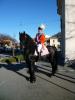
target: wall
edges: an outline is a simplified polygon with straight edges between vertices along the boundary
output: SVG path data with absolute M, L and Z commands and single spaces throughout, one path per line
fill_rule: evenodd
M 47 39 L 45 44 L 47 45 L 54 46 L 58 49 L 59 45 L 60 47 L 60 41 L 59 43 L 58 38 L 54 37 L 49 37 L 51 38 Z
M 50 38 L 50 45 L 52 46 L 56 45 L 55 46 L 57 49 L 59 44 L 60 46 L 60 42 L 58 42 L 58 38 Z
M 75 58 L 75 0 L 65 0 L 65 61 L 70 60 L 74 60 Z

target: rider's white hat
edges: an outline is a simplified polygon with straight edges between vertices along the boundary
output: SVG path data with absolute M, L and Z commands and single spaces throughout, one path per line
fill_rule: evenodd
M 42 24 L 38 27 L 41 28 L 43 31 L 45 29 L 45 25 L 43 24 Z

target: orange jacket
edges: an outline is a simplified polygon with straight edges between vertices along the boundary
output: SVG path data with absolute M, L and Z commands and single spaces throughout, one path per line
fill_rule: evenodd
M 44 44 L 46 39 L 44 34 L 42 34 L 39 38 L 40 42 L 43 44 Z

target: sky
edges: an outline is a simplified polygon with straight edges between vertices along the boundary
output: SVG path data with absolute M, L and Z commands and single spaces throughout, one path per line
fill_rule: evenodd
M 0 33 L 7 34 L 13 37 L 18 40 L 19 40 L 19 32 L 26 31 L 26 33 L 28 33 L 31 37 L 35 37 L 36 34 L 38 30 L 38 28 L 41 24 L 45 24 L 46 25 L 45 34 L 50 36 L 55 34 L 59 32 L 60 30 L 60 18 L 57 14 L 57 5 L 56 1 L 58 0 L 0 0 Z

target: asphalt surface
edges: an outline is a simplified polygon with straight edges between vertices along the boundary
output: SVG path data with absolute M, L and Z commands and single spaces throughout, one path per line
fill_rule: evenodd
M 56 72 L 55 76 L 49 77 L 50 74 L 52 69 L 51 68 L 50 64 L 48 63 L 43 62 L 39 62 L 35 65 L 37 65 L 37 69 L 38 69 L 36 73 L 36 79 L 37 79 L 35 83 L 31 84 L 29 80 L 28 82 L 29 74 L 27 72 L 28 68 L 27 67 L 24 63 L 18 64 L 20 63 L 16 64 L 16 63 L 10 65 L 6 64 L 0 64 L 0 100 L 75 100 L 75 70 L 70 68 L 59 66 L 58 69 L 57 74 Z
M 11 57 L 10 55 L 6 54 L 0 54 L 0 59 L 4 58 Z

